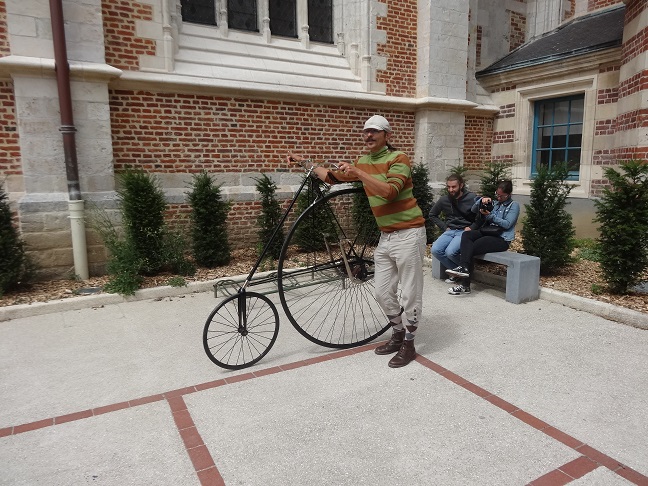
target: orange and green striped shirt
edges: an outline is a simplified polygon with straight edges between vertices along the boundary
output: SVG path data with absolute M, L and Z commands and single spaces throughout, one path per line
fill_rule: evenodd
M 383 182 L 387 182 L 391 187 L 390 195 L 386 198 L 373 194 L 365 185 L 365 190 L 374 216 L 381 231 L 387 232 L 424 226 L 425 220 L 416 200 L 413 196 L 413 185 L 411 175 L 411 164 L 409 158 L 401 151 L 391 151 L 386 147 L 380 152 L 363 156 L 355 163 L 355 167 L 369 174 L 373 177 Z M 333 177 L 339 181 L 350 181 L 351 179 L 340 172 L 332 171 Z M 329 176 L 325 182 L 332 183 L 336 181 Z

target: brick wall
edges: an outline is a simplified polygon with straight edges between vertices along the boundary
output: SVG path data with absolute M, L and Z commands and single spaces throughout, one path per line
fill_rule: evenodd
M 465 119 L 464 142 L 464 167 L 473 170 L 483 169 L 485 163 L 491 161 L 491 155 L 493 139 L 493 120 L 491 117 L 466 115 Z
M 615 5 L 621 4 L 624 2 L 621 0 L 588 0 L 588 5 L 587 10 L 588 12 L 602 8 L 609 7 Z
M 155 40 L 138 37 L 135 32 L 135 28 L 137 20 L 153 20 L 153 10 L 152 6 L 132 0 L 102 0 L 102 11 L 105 42 L 105 55 L 106 63 L 123 70 L 139 70 L 139 55 L 155 56 L 156 52 Z
M 113 134 L 113 150 L 116 172 L 129 166 L 160 174 L 186 174 L 186 183 L 191 182 L 191 174 L 205 170 L 214 175 L 223 174 L 298 171 L 302 169 L 285 167 L 285 155 L 291 151 L 311 157 L 317 161 L 354 160 L 366 151 L 360 138 L 363 122 L 377 111 L 371 109 L 290 102 L 216 97 L 197 95 L 118 90 L 110 93 L 111 123 Z M 256 216 L 259 210 L 255 202 L 236 202 L 229 214 L 230 240 L 234 246 L 254 241 L 256 237 Z M 381 111 L 389 120 L 394 130 L 393 145 L 412 156 L 414 146 L 414 113 Z M 189 207 L 174 204 L 168 216 L 177 224 L 185 224 Z
M 0 81 L 0 181 L 10 175 L 21 175 L 22 171 L 21 158 L 15 113 L 15 102 L 13 86 L 11 82 L 7 81 Z
M 0 3 L 0 57 L 2 57 L 10 55 L 10 50 L 8 34 L 7 27 L 7 21 L 6 6 L 4 1 Z
M 575 12 L 576 4 L 576 0 L 570 0 L 569 3 L 569 9 L 565 11 L 564 20 L 566 20 L 570 19 L 574 16 Z
M 377 54 L 387 58 L 387 64 L 386 69 L 377 72 L 377 81 L 386 85 L 386 94 L 391 96 L 410 97 L 415 97 L 416 91 L 417 47 L 417 2 L 413 0 L 386 0 L 387 8 L 387 17 L 377 17 L 377 28 L 386 32 L 387 40 L 386 44 L 378 44 Z
M 509 52 L 524 44 L 526 37 L 526 17 L 522 14 L 513 11 L 509 11 Z
M 626 5 L 626 11 L 624 21 L 625 25 L 631 22 L 634 18 L 645 10 L 647 6 L 646 0 L 629 0 Z

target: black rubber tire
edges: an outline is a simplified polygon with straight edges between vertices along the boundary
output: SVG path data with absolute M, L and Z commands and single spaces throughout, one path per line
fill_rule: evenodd
M 242 291 L 237 294 L 230 296 L 221 302 L 211 313 L 206 322 L 203 333 L 203 343 L 204 349 L 209 359 L 220 367 L 233 370 L 241 369 L 251 366 L 260 360 L 270 351 L 276 340 L 279 328 L 279 319 L 276 307 L 265 295 L 256 292 Z
M 292 225 L 284 242 L 278 265 L 278 285 L 280 300 L 287 317 L 298 332 L 311 341 L 325 347 L 338 348 L 349 348 L 367 343 L 384 333 L 389 327 L 388 320 L 375 298 L 373 280 L 373 250 L 377 244 L 380 233 L 371 214 L 359 219 L 353 215 L 354 198 L 365 197 L 363 188 L 349 188 L 331 192 L 308 207 Z M 323 248 L 322 234 L 326 234 L 329 245 L 328 251 Z M 365 199 L 366 211 L 370 211 Z M 343 245 L 334 244 L 342 240 Z M 344 246 L 344 253 L 339 247 Z

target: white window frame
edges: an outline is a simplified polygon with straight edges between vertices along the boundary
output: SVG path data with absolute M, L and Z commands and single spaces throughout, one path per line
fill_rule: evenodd
M 535 101 L 546 99 L 584 94 L 584 109 L 583 130 L 579 176 L 578 181 L 566 181 L 574 186 L 569 197 L 585 198 L 589 197 L 592 174 L 593 145 L 595 129 L 595 118 L 597 98 L 597 76 L 586 76 L 565 81 L 518 88 L 516 92 L 516 123 L 515 132 L 517 136 L 514 142 L 514 160 L 518 162 L 512 169 L 513 175 L 517 182 L 516 192 L 520 194 L 530 194 L 532 181 L 531 177 L 531 167 L 533 144 L 534 115 L 533 110 Z

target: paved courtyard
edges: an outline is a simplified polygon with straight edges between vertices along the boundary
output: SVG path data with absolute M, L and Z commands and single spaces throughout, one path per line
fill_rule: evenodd
M 445 292 L 448 285 L 426 276 L 424 319 L 417 336 L 418 360 L 399 370 L 387 368 L 388 357 L 373 354 L 376 343 L 346 351 L 328 350 L 301 338 L 284 317 L 276 346 L 254 368 L 233 372 L 215 367 L 203 353 L 201 340 L 204 321 L 217 302 L 210 291 L 113 303 L 88 299 L 80 309 L 17 317 L 0 324 L 0 484 L 15 485 L 363 485 L 559 485 L 648 485 L 648 415 L 645 411 L 648 385 L 648 332 L 545 300 L 516 305 L 504 301 L 502 292 L 475 283 L 471 296 L 450 296 Z

